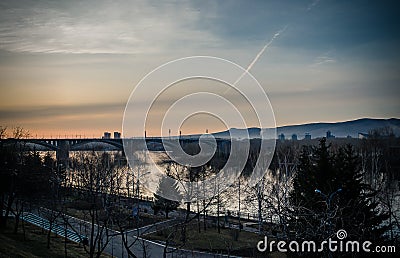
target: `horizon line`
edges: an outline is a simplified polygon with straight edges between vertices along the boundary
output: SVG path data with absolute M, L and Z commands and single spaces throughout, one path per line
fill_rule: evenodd
M 270 130 L 287 127 L 296 126 L 310 125 L 317 124 L 336 124 L 341 123 L 352 122 L 362 120 L 390 120 L 394 119 L 396 120 L 400 120 L 400 118 L 394 117 L 385 118 L 369 117 L 362 117 L 348 120 L 332 121 L 308 122 L 301 123 L 295 124 L 291 124 L 279 125 L 274 128 L 263 128 L 252 126 L 244 128 L 234 127 L 229 128 L 225 130 L 214 131 L 207 133 L 202 133 L 180 134 L 186 137 L 192 136 L 212 134 L 222 133 L 234 129 L 240 130 L 249 129 L 264 129 Z M 35 136 L 35 138 L 40 139 L 60 139 L 63 135 L 65 138 L 76 139 L 91 139 L 89 138 L 98 139 L 96 136 L 100 138 L 103 137 L 105 132 L 111 133 L 116 132 L 121 133 L 121 138 L 125 138 L 122 134 L 122 130 L 115 129 L 113 130 L 103 130 L 103 134 L 95 133 L 84 133 L 80 130 L 76 130 L 81 133 L 66 133 L 64 130 L 62 133 L 46 134 L 34 133 L 30 133 L 30 130 L 23 127 L 23 126 L 16 125 L 14 126 L 0 126 L 3 128 L 15 128 L 19 127 L 25 130 L 28 134 L 30 138 Z M 161 136 L 163 135 L 148 135 L 147 138 L 156 137 L 161 137 L 165 138 L 172 137 L 179 137 L 179 135 Z M 144 136 L 130 136 L 125 139 L 134 138 L 139 138 Z M 101 130 L 97 130 L 100 132 Z

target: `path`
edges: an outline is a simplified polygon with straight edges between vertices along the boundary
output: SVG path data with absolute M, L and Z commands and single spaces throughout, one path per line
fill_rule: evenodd
M 133 245 L 129 249 L 138 257 L 158 258 L 163 257 L 165 245 L 160 243 L 144 239 L 138 236 L 138 232 L 142 234 L 150 233 L 168 227 L 175 225 L 178 221 L 174 220 L 170 220 L 162 223 L 158 223 L 140 228 L 140 229 L 130 231 L 125 233 L 125 236 L 128 241 L 128 243 Z M 121 258 L 128 257 L 128 254 L 123 245 L 121 233 L 115 230 L 107 229 L 110 236 L 112 237 L 103 251 L 115 257 Z M 207 258 L 218 257 L 228 257 L 228 256 L 204 252 L 181 249 L 176 249 L 172 247 L 167 247 L 167 253 L 168 253 L 166 257 L 170 258 L 185 257 Z M 68 215 L 64 215 L 67 219 L 72 228 L 73 228 L 81 235 L 90 236 L 89 231 L 91 227 L 91 223 Z M 95 225 L 95 233 L 101 228 L 97 225 Z M 235 256 L 229 256 L 230 258 Z

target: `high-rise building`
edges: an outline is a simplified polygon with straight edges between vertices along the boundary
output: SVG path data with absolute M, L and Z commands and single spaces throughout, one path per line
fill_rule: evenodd
M 331 132 L 329 129 L 326 133 L 326 137 L 327 139 L 331 138 L 335 138 L 335 137 Z
M 111 137 L 111 133 L 109 132 L 104 132 L 103 139 L 110 139 Z
M 305 138 L 303 139 L 310 140 L 311 140 L 311 134 L 309 133 L 305 133 Z
M 292 139 L 294 141 L 298 140 L 297 135 L 298 134 L 292 134 L 291 140 Z
M 284 141 L 285 140 L 285 136 L 282 132 L 278 137 L 278 138 L 280 141 Z
M 121 133 L 116 131 L 114 133 L 114 139 L 120 139 L 121 137 Z

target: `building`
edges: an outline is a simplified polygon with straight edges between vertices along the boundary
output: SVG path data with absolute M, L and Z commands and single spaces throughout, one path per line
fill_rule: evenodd
M 292 139 L 294 141 L 298 140 L 297 134 L 292 134 L 291 140 Z
M 121 133 L 116 131 L 114 133 L 114 139 L 120 139 L 121 137 Z
M 110 139 L 111 137 L 111 133 L 109 132 L 104 132 L 104 134 L 102 138 L 105 139 Z
M 309 133 L 305 133 L 305 138 L 303 139 L 307 140 L 311 140 L 311 134 Z
M 278 137 L 278 138 L 280 141 L 284 141 L 285 140 L 285 136 L 282 132 Z
M 326 133 L 326 137 L 327 139 L 334 138 L 336 137 L 330 132 L 332 131 L 328 130 Z

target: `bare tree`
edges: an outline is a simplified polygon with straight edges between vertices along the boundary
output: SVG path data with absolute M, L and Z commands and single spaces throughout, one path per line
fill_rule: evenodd
M 28 138 L 30 135 L 29 131 L 19 126 L 17 126 L 13 128 L 12 134 L 12 138 L 17 139 L 21 139 Z
M 20 184 L 20 178 L 25 168 L 24 161 L 26 153 L 25 150 L 25 144 L 18 140 L 29 137 L 29 132 L 21 127 L 14 127 L 11 134 L 12 141 L 6 144 L 1 141 L 0 149 L 1 153 L 1 163 L 2 161 L 0 172 L 2 185 L 1 186 L 1 205 L 0 207 L 2 211 L 5 210 L 5 214 L 1 213 L 0 218 L 0 226 L 4 228 L 6 225 L 8 216 L 12 210 L 14 202 L 17 197 Z M 0 140 L 8 136 L 6 127 L 0 127 Z
M 0 140 L 5 139 L 7 136 L 7 127 L 5 126 L 0 126 Z
M 104 152 L 100 154 L 93 151 L 89 154 L 83 152 L 78 154 L 79 159 L 74 168 L 75 172 L 75 178 L 79 188 L 77 192 L 82 200 L 88 200 L 88 209 L 85 213 L 88 217 L 90 223 L 89 242 L 89 246 L 83 245 L 86 251 L 90 257 L 99 257 L 104 250 L 110 240 L 109 227 L 111 224 L 111 214 L 110 209 L 112 202 L 108 191 L 114 191 L 119 182 L 115 177 L 114 170 L 111 164 L 110 156 Z

